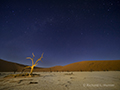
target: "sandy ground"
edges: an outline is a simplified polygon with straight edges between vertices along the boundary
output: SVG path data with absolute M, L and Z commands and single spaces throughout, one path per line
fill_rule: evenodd
M 103 71 L 99 72 L 33 72 L 36 74 L 40 74 L 40 77 L 36 77 L 22 78 L 4 78 L 3 77 L 10 74 L 13 74 L 13 72 L 0 72 L 0 90 L 120 90 L 120 71 Z

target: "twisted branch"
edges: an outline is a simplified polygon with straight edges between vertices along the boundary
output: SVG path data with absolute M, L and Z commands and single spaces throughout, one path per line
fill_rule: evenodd
M 32 66 L 34 64 L 34 60 L 33 62 L 34 57 L 35 57 L 34 53 L 32 53 L 33 57 L 33 58 L 30 57 L 26 57 L 26 59 L 31 59 L 32 61 Z
M 41 56 L 35 63 L 35 64 L 39 64 L 36 62 L 40 61 L 43 62 L 41 59 L 43 58 L 43 54 L 44 54 L 43 52 Z

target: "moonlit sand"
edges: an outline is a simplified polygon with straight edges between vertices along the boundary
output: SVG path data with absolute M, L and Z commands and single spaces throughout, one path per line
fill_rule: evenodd
M 8 78 L 2 78 L 5 77 L 7 75 L 11 74 L 15 74 L 12 72 L 1 72 L 0 75 L 0 90 L 119 90 L 120 88 L 120 72 L 118 71 L 95 71 L 97 72 L 93 71 L 95 72 L 34 72 L 32 73 L 39 74 L 41 75 L 38 77 L 32 77 L 24 78 L 26 77 Z M 18 71 L 16 74 L 19 73 Z

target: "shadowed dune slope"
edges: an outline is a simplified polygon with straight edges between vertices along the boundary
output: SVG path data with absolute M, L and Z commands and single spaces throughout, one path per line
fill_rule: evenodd
M 0 72 L 16 72 L 16 71 L 20 72 L 24 69 L 23 68 L 27 66 L 28 65 L 24 65 L 11 62 L 0 59 Z M 30 69 L 26 69 L 25 71 L 30 71 Z M 35 69 L 39 69 L 41 68 L 35 67 Z
M 15 63 L 6 61 L 0 59 L 0 72 L 6 72 L 19 71 L 26 66 L 24 65 Z

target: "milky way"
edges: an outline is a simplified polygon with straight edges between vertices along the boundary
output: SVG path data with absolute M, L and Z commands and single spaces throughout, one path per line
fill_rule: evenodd
M 58 65 L 65 65 L 76 62 L 87 60 L 120 60 L 120 0 L 22 0 L 24 1 L 16 0 L 1 0 L 0 3 L 0 58 L 5 60 L 19 63 L 28 65 L 32 64 L 30 60 L 26 60 L 27 55 L 28 56 L 32 57 L 32 52 L 36 55 L 35 59 L 36 61 L 41 55 L 43 51 L 44 53 L 43 63 L 39 62 L 38 66 L 43 67 L 48 67 Z

